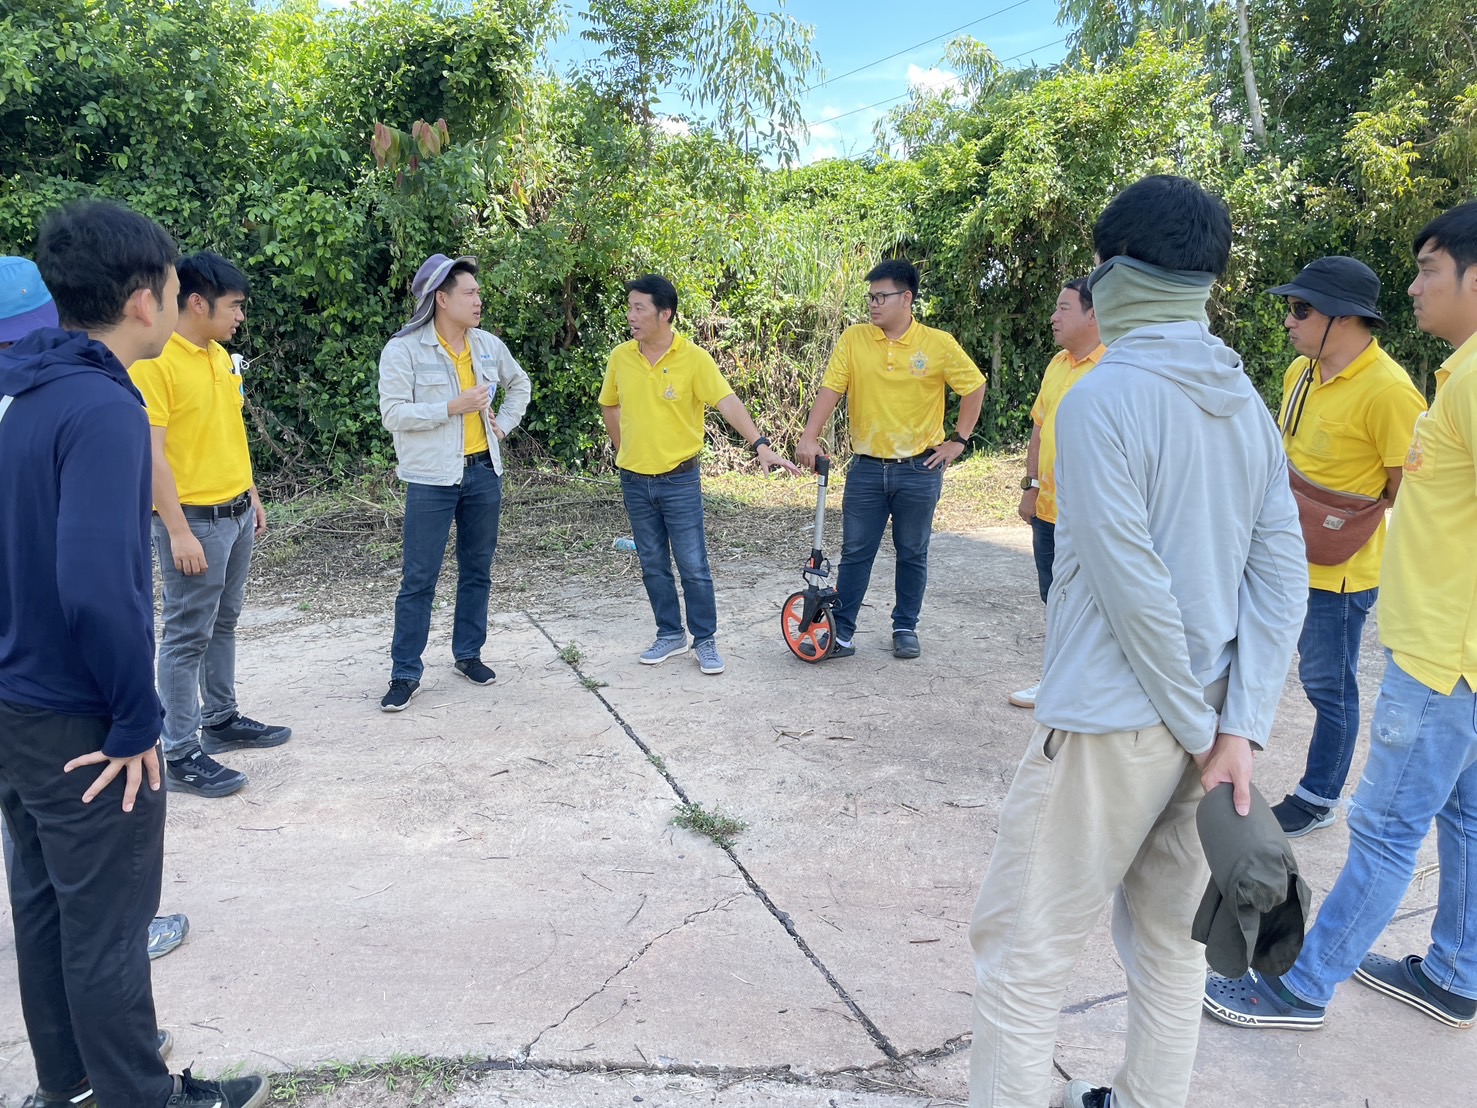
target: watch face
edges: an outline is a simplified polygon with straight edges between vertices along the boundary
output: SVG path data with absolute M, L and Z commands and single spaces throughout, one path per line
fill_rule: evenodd
M 1033 478 L 1028 476 L 1021 479 L 1021 489 L 1024 491 L 1028 491 L 1037 486 Z

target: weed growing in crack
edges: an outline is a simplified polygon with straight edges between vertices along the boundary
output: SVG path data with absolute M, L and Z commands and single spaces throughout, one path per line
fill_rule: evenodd
M 725 850 L 733 847 L 737 835 L 747 829 L 749 825 L 744 821 L 723 814 L 717 810 L 709 812 L 698 802 L 687 802 L 676 806 L 676 813 L 670 821 L 672 825 L 693 831 L 710 839 Z
M 664 760 L 659 754 L 651 753 L 646 756 L 650 763 L 660 772 L 664 774 L 668 771 Z
M 580 678 L 580 682 L 584 688 L 591 691 L 608 686 L 609 683 L 587 675 Z
M 473 1055 L 457 1059 L 439 1059 L 413 1055 L 395 1055 L 386 1063 L 357 1064 L 336 1062 L 314 1069 L 278 1075 L 273 1079 L 272 1101 L 279 1104 L 296 1105 L 306 1099 L 315 1099 L 338 1089 L 360 1085 L 367 1088 L 381 1084 L 389 1092 L 400 1090 L 409 1093 L 409 1104 L 421 1104 L 430 1094 L 452 1092 L 469 1074 L 486 1063 Z
M 560 659 L 570 666 L 576 666 L 583 660 L 584 656 L 582 650 L 576 642 L 571 642 L 560 649 L 559 654 Z

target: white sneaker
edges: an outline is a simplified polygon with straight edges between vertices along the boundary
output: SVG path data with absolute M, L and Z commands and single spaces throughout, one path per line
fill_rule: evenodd
M 1030 709 L 1034 708 L 1039 687 L 1039 683 L 1028 688 L 1011 693 L 1008 698 L 1010 704 L 1018 707 Z

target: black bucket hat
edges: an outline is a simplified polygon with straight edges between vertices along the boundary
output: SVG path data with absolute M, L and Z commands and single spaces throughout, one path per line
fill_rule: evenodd
M 1272 295 L 1297 297 L 1307 302 L 1318 312 L 1331 318 L 1351 316 L 1363 318 L 1375 324 L 1384 324 L 1384 319 L 1376 306 L 1381 287 L 1380 279 L 1368 266 L 1354 258 L 1343 256 L 1330 256 L 1315 260 L 1304 267 L 1292 283 L 1281 285 L 1267 290 Z

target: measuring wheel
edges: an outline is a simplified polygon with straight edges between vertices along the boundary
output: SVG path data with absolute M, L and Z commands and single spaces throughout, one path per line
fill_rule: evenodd
M 792 594 L 784 604 L 781 615 L 782 629 L 786 643 L 794 655 L 802 661 L 813 663 L 824 660 L 830 652 L 834 637 L 829 606 L 822 601 L 819 589 L 812 588 Z

